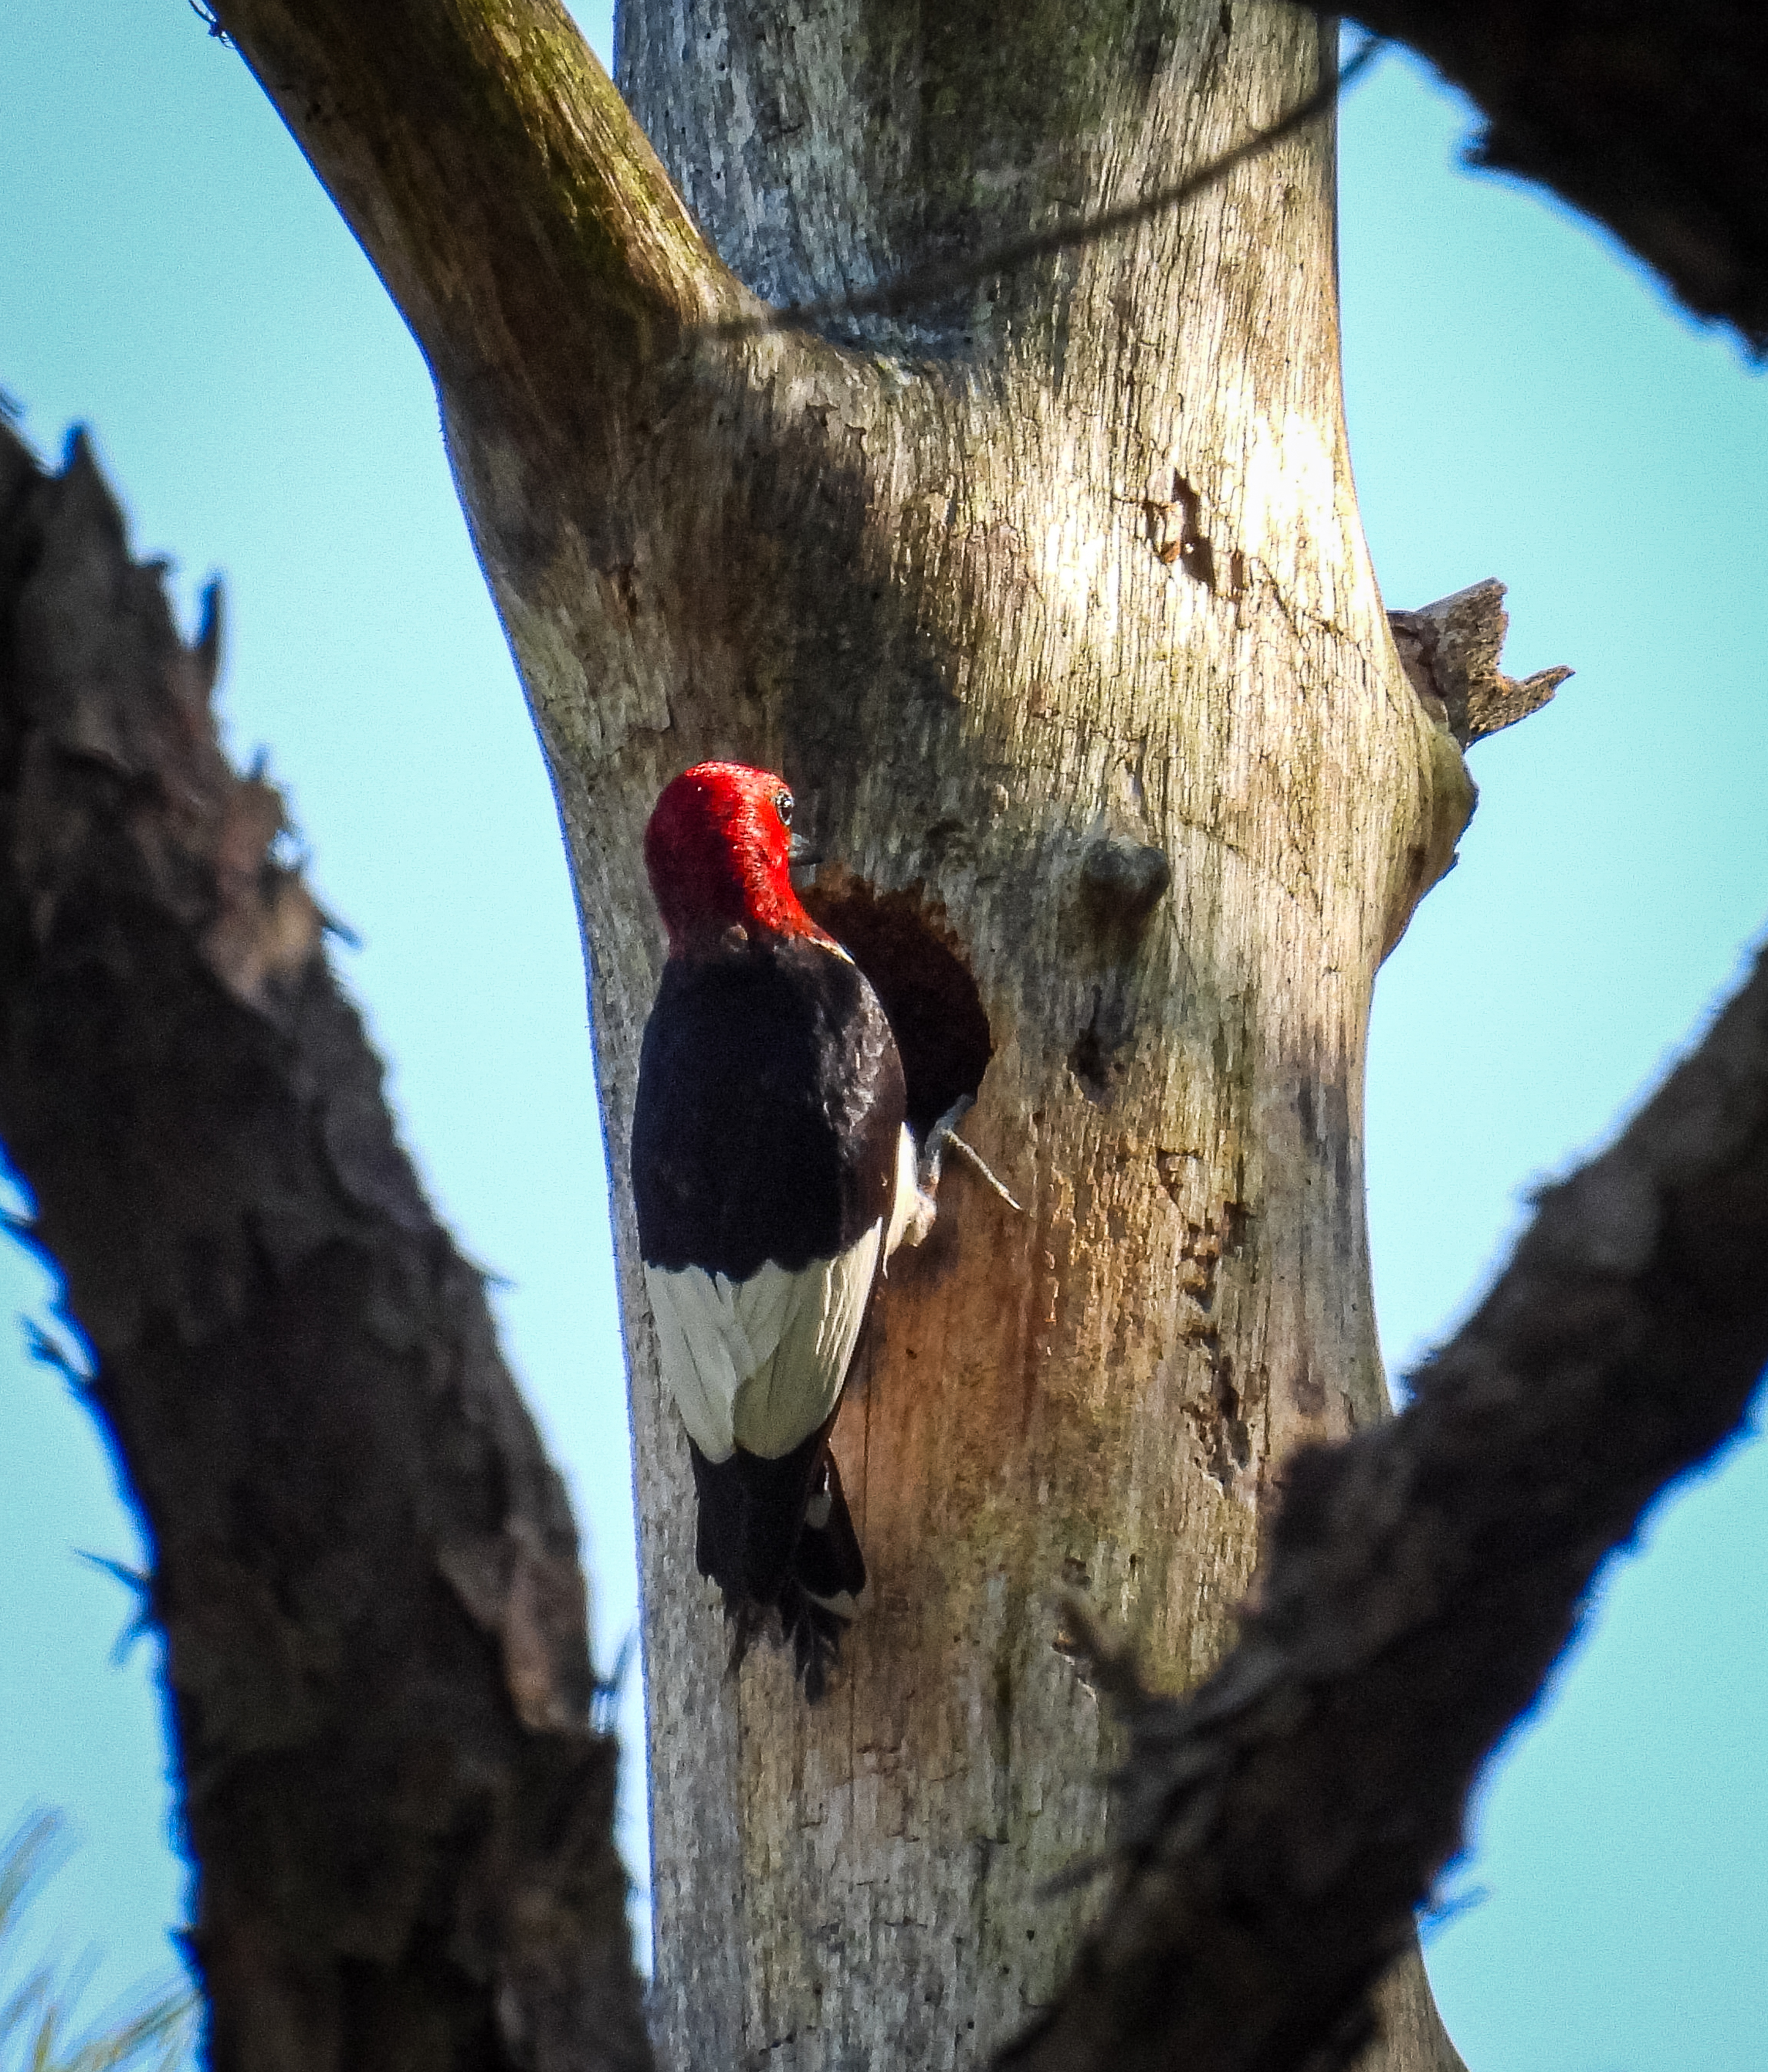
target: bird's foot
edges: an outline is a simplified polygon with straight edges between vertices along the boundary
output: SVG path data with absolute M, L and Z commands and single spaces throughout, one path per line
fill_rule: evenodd
M 946 1152 L 956 1153 L 985 1182 L 994 1193 L 1016 1213 L 1024 1214 L 1023 1209 L 971 1145 L 957 1134 L 957 1125 L 974 1104 L 971 1096 L 961 1096 L 932 1127 L 920 1154 L 917 1174 L 918 1188 L 929 1209 L 927 1221 L 929 1225 Z

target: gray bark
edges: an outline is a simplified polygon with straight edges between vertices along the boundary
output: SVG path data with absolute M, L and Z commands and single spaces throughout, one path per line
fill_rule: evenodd
M 1010 2062 L 1036 2072 L 1333 2072 L 1368 2029 L 1367 1987 L 1409 1936 L 1413 1914 L 1461 1841 L 1463 1807 L 1479 1771 L 1573 1638 L 1600 1562 L 1635 1534 L 1649 1502 L 1740 1428 L 1768 1357 L 1768 956 L 1702 1041 L 1606 1154 L 1541 1196 L 1533 1225 L 1469 1322 L 1417 1372 L 1400 1418 L 1290 1462 L 1255 1593 L 1233 1652 L 1202 1688 L 1183 1700 L 1148 1694 L 1124 1658 L 1094 1641 L 1097 1675 L 1126 1710 L 1131 1740 L 1119 1874 L 1056 2012 Z
M 1446 857 L 1470 799 L 1454 745 L 1430 726 L 1395 665 L 1351 504 L 1339 418 L 1329 133 L 1290 140 L 1179 216 L 916 310 L 831 323 L 886 359 L 817 410 L 830 539 L 798 532 L 769 564 L 791 600 L 745 661 L 774 691 L 750 712 L 674 693 L 675 760 L 716 746 L 782 762 L 852 873 L 827 888 L 838 933 L 860 881 L 950 940 L 976 978 L 994 1045 L 976 1121 L 985 1153 L 1032 1205 L 1023 1223 L 958 1182 L 933 1255 L 895 1272 L 862 1392 L 839 1428 L 876 1581 L 837 1702 L 806 1716 L 772 1662 L 721 1688 L 717 1620 L 684 1579 L 686 1504 L 674 1420 L 654 1398 L 642 1312 L 631 1313 L 653 1716 L 654 1888 L 664 2054 L 682 2066 L 714 2034 L 721 2061 L 804 2066 L 970 2064 L 1048 2000 L 1069 1959 L 1079 1908 L 1040 1896 L 1043 1882 L 1105 1840 L 1114 1736 L 1058 1640 L 1052 1592 L 1066 1577 L 1134 1630 L 1159 1679 L 1183 1685 L 1210 1666 L 1247 1578 L 1270 1468 L 1294 1445 L 1380 1415 L 1356 1145 L 1364 1017 L 1376 962 Z M 824 298 L 1168 185 L 1277 119 L 1318 79 L 1319 40 L 1295 14 L 1264 6 L 1032 10 L 1003 44 L 979 14 L 828 4 L 765 18 L 743 7 L 628 6 L 621 16 L 621 81 L 688 203 L 738 276 L 774 303 Z M 605 955 L 598 962 L 604 1083 L 620 1116 L 633 1063 Z M 1393 2065 L 1430 2064 L 1439 2046 L 1428 2008 L 1390 2043 Z M 1143 856 L 1171 871 L 1169 895 L 1126 895 Z M 704 1739 L 686 1744 L 669 1723 L 692 1704 Z

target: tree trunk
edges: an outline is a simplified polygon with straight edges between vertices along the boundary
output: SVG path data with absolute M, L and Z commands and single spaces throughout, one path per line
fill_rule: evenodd
M 719 1620 L 690 1573 L 682 1441 L 656 1396 L 628 1225 L 621 1219 L 644 1529 L 658 1990 L 667 2061 L 802 2066 L 971 2064 L 1054 1993 L 1082 1904 L 1039 1889 L 1104 1840 L 1114 1739 L 1059 1641 L 1056 1586 L 1072 1585 L 1134 1636 L 1155 1682 L 1183 1686 L 1212 1664 L 1249 1577 L 1272 1466 L 1294 1445 L 1380 1415 L 1384 1404 L 1365 1258 L 1360 1138 L 1364 1022 L 1376 964 L 1460 829 L 1470 796 L 1455 750 L 1434 734 L 1395 666 L 1352 502 L 1339 413 L 1329 133 L 1284 143 L 1177 218 L 900 318 L 841 326 L 883 356 L 862 391 L 800 405 L 817 449 L 810 482 L 769 454 L 753 520 L 774 538 L 724 679 L 750 706 L 681 684 L 657 773 L 713 749 L 782 764 L 845 866 L 819 880 L 819 912 L 922 1013 L 896 1016 L 913 1041 L 951 1046 L 958 1032 L 930 1004 L 945 954 L 974 976 L 988 1036 L 950 1075 L 982 1075 L 974 1135 L 1029 1211 L 1017 1219 L 959 1176 L 930 1252 L 897 1266 L 837 1438 L 875 1580 L 834 1702 L 807 1713 L 776 1657 L 722 1684 Z M 736 273 L 773 302 L 809 300 L 1171 184 L 1309 92 L 1324 55 L 1314 24 L 1278 8 L 1111 9 L 1078 31 L 1069 9 L 1034 10 L 1001 48 L 981 13 L 835 4 L 796 13 L 790 38 L 739 8 L 626 10 L 621 82 L 687 199 Z M 621 1145 L 634 1062 L 631 979 L 597 958 L 601 1063 Z M 1415 2000 L 1389 2062 L 1430 2063 L 1434 2017 Z
M 1768 1354 L 1768 955 L 1699 1042 L 1601 1156 L 1537 1197 L 1536 1215 L 1503 1272 L 1454 1338 L 1414 1371 L 1402 1414 L 1289 1462 L 1237 1642 L 1208 1679 L 1180 1698 L 1147 1693 L 1120 1650 L 1093 1635 L 1087 1651 L 1130 1733 L 1109 1893 L 1055 2007 L 1000 2064 L 1013 2072 L 1341 2072 L 1370 2032 L 1368 1990 L 1387 1971 L 1393 2020 L 1393 1956 L 1461 1841 L 1466 1799 L 1502 1737 L 1537 1700 L 1579 1625 L 1598 1570 L 1668 1484 L 1738 1433 Z
M 220 13 L 387 278 L 436 371 L 457 478 L 545 742 L 580 885 L 617 1203 L 638 1463 L 651 1751 L 658 2024 L 675 2066 L 972 2066 L 1052 1998 L 1085 1905 L 1043 1888 L 1105 1840 L 1115 1737 L 1062 1639 L 1055 1593 L 1065 1584 L 1134 1638 L 1152 1683 L 1193 1683 L 1223 1648 L 1282 1457 L 1384 1412 L 1364 1230 L 1360 1119 L 1365 1024 L 1375 968 L 1450 855 L 1473 796 L 1453 738 L 1426 714 L 1397 664 L 1356 516 L 1339 401 L 1330 125 L 1294 133 L 1179 211 L 892 315 L 835 321 L 828 339 L 741 323 L 760 313 L 683 217 L 626 111 L 544 2 L 227 0 Z M 1019 1216 L 954 1172 L 933 1243 L 894 1268 L 836 1437 L 873 1580 L 830 1702 L 806 1711 L 780 1655 L 761 1650 L 731 1679 L 714 1593 L 695 1574 L 686 1442 L 658 1383 L 624 1171 L 638 1042 L 662 951 L 638 861 L 643 817 L 668 776 L 712 752 L 784 768 L 829 853 L 814 902 L 875 976 L 900 1030 L 917 1119 L 974 1089 L 970 1135 L 1027 1207 Z M 724 259 L 761 297 L 814 299 L 1157 191 L 1271 123 L 1313 91 L 1331 45 L 1312 17 L 1265 0 L 1132 0 L 1099 10 L 808 0 L 780 14 L 634 2 L 621 20 L 621 64 L 634 108 Z M 1390 1992 L 1383 2072 L 1454 2063 L 1416 1975 Z

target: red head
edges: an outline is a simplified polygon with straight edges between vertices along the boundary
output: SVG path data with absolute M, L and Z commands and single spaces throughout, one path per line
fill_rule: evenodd
M 696 765 L 674 779 L 662 792 L 646 826 L 643 849 L 650 883 L 669 935 L 671 955 L 714 944 L 734 927 L 750 932 L 827 939 L 805 911 L 790 884 L 792 793 L 780 775 L 740 764 L 714 762 Z

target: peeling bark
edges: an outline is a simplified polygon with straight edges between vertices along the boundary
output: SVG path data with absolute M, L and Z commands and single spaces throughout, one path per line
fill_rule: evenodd
M 1207 1682 L 1186 1698 L 1150 1696 L 1123 1657 L 1090 1638 L 1099 1681 L 1118 1696 L 1130 1730 L 1121 1873 L 1057 2010 L 999 2062 L 1028 2072 L 1330 2072 L 1348 2062 L 1369 2028 L 1368 1986 L 1409 1937 L 1412 1914 L 1459 1844 L 1465 1799 L 1501 1737 L 1532 1703 L 1575 1630 L 1598 1567 L 1634 1535 L 1651 1499 L 1739 1429 L 1768 1358 L 1768 956 L 1700 1043 L 1605 1155 L 1540 1196 L 1536 1220 L 1474 1317 L 1414 1377 L 1408 1407 L 1389 1424 L 1292 1460 L 1238 1645 Z
M 82 442 L 52 479 L 0 427 L 0 1137 L 36 1204 L 31 1235 L 64 1277 L 67 1304 L 92 1355 L 88 1400 L 116 1445 L 154 1548 L 150 1612 L 166 1633 L 170 1718 L 197 1878 L 191 1948 L 209 1999 L 211 2062 L 221 2072 L 515 2067 L 608 2072 L 649 2065 L 613 1832 L 615 1744 L 592 1729 L 585 1597 L 566 1498 L 498 1353 L 481 1281 L 433 1218 L 392 1131 L 375 1058 L 321 952 L 322 916 L 276 846 L 284 811 L 273 787 L 228 767 L 208 705 L 219 650 L 217 598 L 195 648 L 179 642 L 155 568 L 131 564 L 120 517 Z

